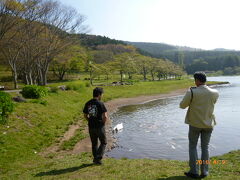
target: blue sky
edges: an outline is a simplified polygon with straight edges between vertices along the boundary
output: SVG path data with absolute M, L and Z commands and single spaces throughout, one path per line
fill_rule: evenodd
M 160 42 L 169 44 L 187 46 L 205 49 L 221 48 L 236 49 L 240 50 L 240 28 L 239 21 L 240 13 L 239 9 L 240 5 L 240 0 L 117 0 L 60 0 L 63 4 L 74 7 L 80 13 L 87 17 L 86 23 L 91 29 L 91 34 L 102 35 L 115 39 L 142 42 Z

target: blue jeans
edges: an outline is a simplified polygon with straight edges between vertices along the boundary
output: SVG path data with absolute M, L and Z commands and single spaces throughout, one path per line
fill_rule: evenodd
M 207 160 L 209 160 L 209 150 L 208 150 L 211 134 L 213 130 L 213 128 L 199 128 L 191 126 L 189 126 L 189 132 L 188 136 L 189 140 L 189 161 L 190 171 L 188 172 L 195 174 L 199 174 L 199 167 L 201 170 L 201 174 L 206 175 L 208 175 L 209 163 L 206 163 Z M 201 134 L 201 149 L 202 153 L 201 156 L 202 164 L 197 163 L 198 157 L 197 149 L 197 145 L 198 139 Z

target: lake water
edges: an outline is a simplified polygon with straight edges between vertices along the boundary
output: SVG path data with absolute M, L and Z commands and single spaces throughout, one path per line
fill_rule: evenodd
M 179 108 L 179 104 L 183 96 L 175 97 L 157 100 L 143 104 L 127 106 L 120 108 L 119 111 L 112 115 L 113 126 L 123 122 L 123 130 L 115 134 L 117 141 L 118 147 L 107 153 L 108 157 L 120 158 L 124 157 L 129 158 L 139 158 L 162 159 L 188 160 L 188 126 L 184 122 L 186 111 Z M 230 82 L 230 85 L 215 87 L 219 92 L 220 96 L 215 108 L 215 112 L 217 124 L 214 129 L 210 143 L 210 155 L 213 156 L 224 154 L 232 150 L 240 149 L 240 76 L 236 76 L 232 77 L 209 77 L 208 81 L 226 81 Z M 200 153 L 200 144 L 198 144 L 198 153 Z

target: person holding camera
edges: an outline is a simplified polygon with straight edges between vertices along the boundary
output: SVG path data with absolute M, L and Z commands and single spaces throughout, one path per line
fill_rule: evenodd
M 190 171 L 184 173 L 187 177 L 196 178 L 202 178 L 206 177 L 209 173 L 209 164 L 207 163 L 198 164 L 197 143 L 200 135 L 201 139 L 201 152 L 202 150 L 201 159 L 202 162 L 207 162 L 209 159 L 209 150 L 208 150 L 210 139 L 213 129 L 216 124 L 215 117 L 213 113 L 215 104 L 219 96 L 219 94 L 217 90 L 211 88 L 206 85 L 206 79 L 207 81 L 206 75 L 203 71 L 194 73 L 194 78 L 196 86 L 189 89 L 180 103 L 180 108 L 184 109 L 189 106 L 184 123 L 189 124 L 189 131 L 188 135 L 189 143 L 189 161 Z M 199 167 L 202 175 L 199 176 Z

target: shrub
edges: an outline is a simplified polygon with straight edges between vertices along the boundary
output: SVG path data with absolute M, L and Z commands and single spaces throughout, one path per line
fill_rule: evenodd
M 4 92 L 0 92 L 0 122 L 1 124 L 5 124 L 7 121 L 8 115 L 12 112 L 13 112 L 14 105 L 12 101 L 12 99 L 10 95 Z
M 74 83 L 66 85 L 66 90 L 74 90 L 75 91 L 82 90 L 86 87 L 82 84 L 72 84 Z
M 47 95 L 48 91 L 48 89 L 44 87 L 35 85 L 29 85 L 25 86 L 22 90 L 22 92 L 21 92 L 24 98 L 28 98 L 37 99 L 41 98 Z

